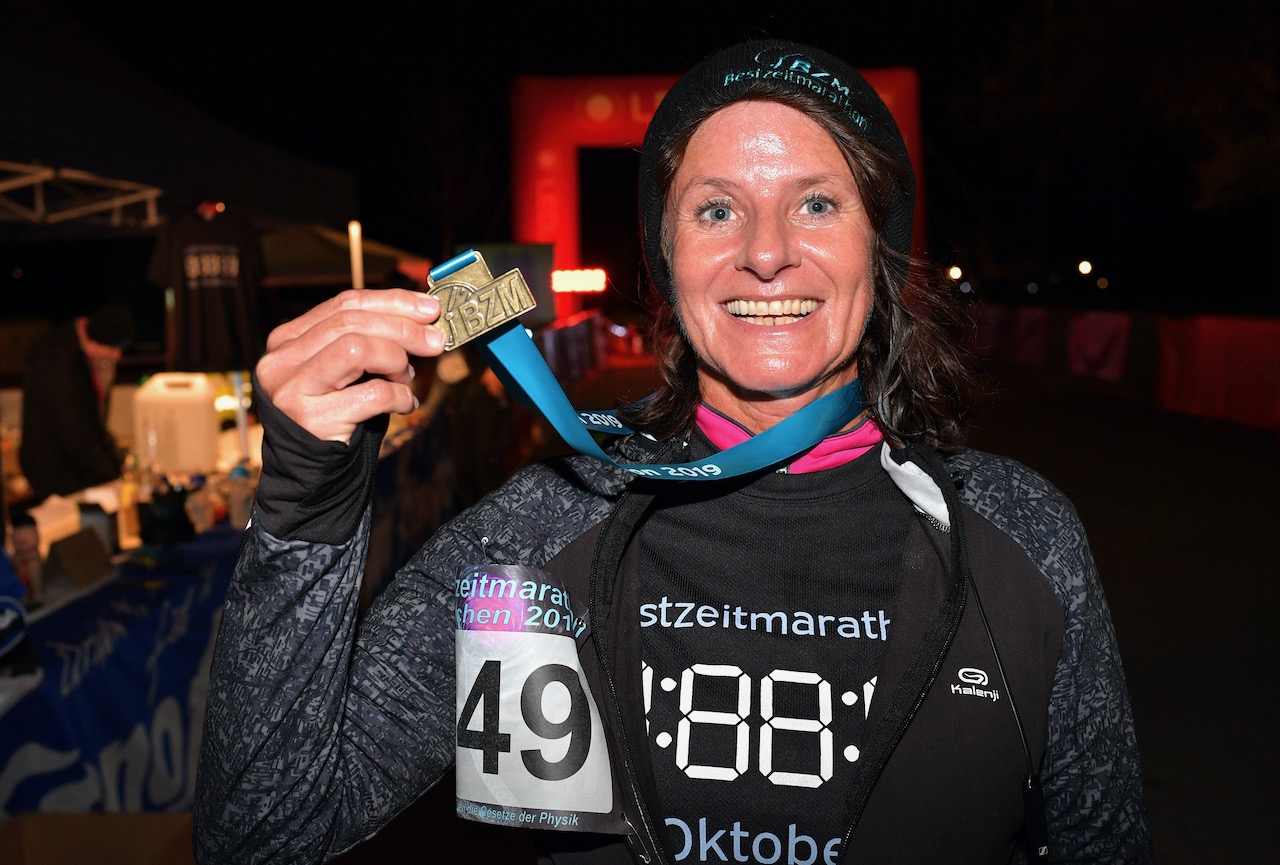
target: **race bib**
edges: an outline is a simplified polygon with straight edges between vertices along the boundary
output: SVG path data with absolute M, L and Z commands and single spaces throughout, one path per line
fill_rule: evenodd
M 572 608 L 568 594 L 553 576 L 534 568 L 512 565 L 480 565 L 463 568 L 456 582 L 456 794 L 458 816 L 486 823 L 547 829 L 621 833 L 628 831 L 617 810 L 610 758 L 598 708 L 579 663 L 576 640 L 587 629 L 583 613 Z

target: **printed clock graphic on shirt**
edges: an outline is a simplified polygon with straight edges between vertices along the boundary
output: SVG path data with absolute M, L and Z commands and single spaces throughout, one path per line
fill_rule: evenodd
M 852 764 L 859 758 L 859 749 L 851 740 L 861 729 L 875 689 L 875 677 L 855 688 L 840 689 L 815 672 L 778 669 L 753 677 L 737 665 L 698 663 L 667 676 L 642 662 L 642 682 L 646 723 L 651 741 L 662 752 L 670 752 L 677 768 L 691 778 L 731 782 L 754 770 L 777 786 L 817 788 L 836 776 L 837 760 Z

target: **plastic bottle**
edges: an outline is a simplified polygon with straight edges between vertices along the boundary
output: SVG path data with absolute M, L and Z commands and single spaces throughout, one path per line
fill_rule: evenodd
M 130 454 L 126 459 L 119 485 L 119 508 L 117 512 L 117 544 L 121 551 L 134 549 L 141 545 L 140 528 L 140 518 L 138 510 L 140 491 L 140 484 L 136 457 Z

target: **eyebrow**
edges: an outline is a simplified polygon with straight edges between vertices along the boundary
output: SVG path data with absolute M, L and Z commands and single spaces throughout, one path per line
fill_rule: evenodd
M 826 183 L 841 183 L 847 180 L 856 187 L 856 183 L 851 173 L 847 177 L 841 174 L 830 172 L 807 176 L 796 179 L 793 183 L 794 186 L 799 187 L 820 185 Z
M 708 187 L 712 189 L 731 193 L 744 184 L 725 177 L 709 175 L 692 178 L 678 190 L 673 190 L 674 194 L 668 198 L 673 203 L 691 190 Z M 801 189 L 830 183 L 841 185 L 846 183 L 858 192 L 857 182 L 853 177 L 831 172 L 825 172 L 796 178 L 787 183 L 791 189 Z
M 789 181 L 789 185 L 796 187 L 819 185 L 826 183 L 840 183 L 846 181 L 856 186 L 856 182 L 851 173 L 846 175 L 835 172 L 824 172 L 795 178 Z M 725 177 L 710 175 L 703 175 L 691 179 L 683 187 L 687 189 L 699 186 L 710 186 L 721 189 L 728 189 L 743 185 L 738 181 Z

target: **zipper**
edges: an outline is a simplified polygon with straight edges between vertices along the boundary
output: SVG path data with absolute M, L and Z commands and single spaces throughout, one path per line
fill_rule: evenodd
M 910 708 L 904 715 L 887 746 L 882 752 L 871 780 L 878 780 L 890 755 L 894 752 L 935 682 L 946 655 L 958 630 L 967 600 L 967 581 L 964 577 L 961 560 L 963 555 L 967 555 L 962 527 L 957 523 L 961 516 L 958 505 L 958 496 L 948 497 L 944 491 L 944 498 L 956 524 L 957 532 L 953 538 L 951 562 L 948 569 L 954 581 L 958 581 L 961 591 L 958 605 L 947 626 L 945 639 L 937 653 L 924 683 L 919 689 Z M 863 784 L 863 790 L 844 835 L 839 849 L 838 860 L 843 858 L 875 784 Z M 917 513 L 930 525 L 944 535 L 950 534 L 948 527 L 926 513 L 917 509 Z M 921 460 L 925 465 L 929 467 L 928 460 Z
M 598 639 L 597 652 L 608 689 L 609 703 L 622 753 L 624 773 L 640 818 L 640 825 L 636 825 L 623 807 L 621 817 L 633 832 L 624 840 L 642 864 L 665 863 L 656 841 L 656 833 L 632 768 L 633 757 L 621 714 L 620 703 L 606 640 L 608 633 L 607 614 L 595 623 L 594 631 Z M 598 585 L 600 552 L 613 531 L 614 525 L 625 501 L 633 494 L 624 492 L 615 507 L 605 519 L 597 544 L 597 553 L 593 558 L 591 581 L 593 586 Z M 609 585 L 617 579 L 616 568 Z M 593 592 L 592 602 L 593 614 L 596 600 Z
M 916 510 L 918 516 L 922 517 L 937 531 L 942 534 L 949 534 L 950 530 L 949 526 L 943 523 L 935 517 L 917 507 Z
M 609 601 L 604 605 L 596 595 L 606 585 L 601 579 L 601 560 L 626 503 L 637 501 L 640 511 L 631 526 L 637 525 L 654 496 L 623 490 L 617 503 L 604 520 L 593 556 L 590 578 L 590 613 L 595 622 L 592 627 L 598 639 L 597 653 L 608 690 L 608 701 L 620 747 L 627 786 L 635 802 L 640 824 L 633 821 L 624 808 L 620 811 L 622 819 L 632 831 L 624 840 L 635 857 L 644 865 L 665 865 L 653 823 L 633 770 L 633 756 L 622 717 L 617 687 L 607 646 L 608 626 L 608 609 L 612 605 L 614 588 L 625 549 L 625 540 L 615 556 L 610 555 L 612 572 L 608 575 Z M 654 461 L 664 461 L 671 452 L 687 446 L 687 442 L 672 441 L 655 455 Z M 603 615 L 596 617 L 598 605 Z
M 624 840 L 635 858 L 643 865 L 649 865 L 656 860 L 660 860 L 660 855 L 656 850 L 656 843 L 652 852 L 645 842 L 646 838 L 651 836 L 641 828 L 635 825 L 628 814 L 623 810 L 622 815 L 623 822 L 631 829 L 631 833 Z M 633 786 L 633 793 L 639 792 Z
M 874 772 L 874 777 L 878 779 L 889 756 L 893 753 L 933 685 L 956 633 L 963 613 L 963 603 L 948 626 L 946 639 L 935 659 L 926 681 L 919 691 L 911 707 L 904 716 Z M 842 840 L 840 855 L 842 857 L 857 826 L 874 785 L 865 785 L 865 791 L 860 800 Z

